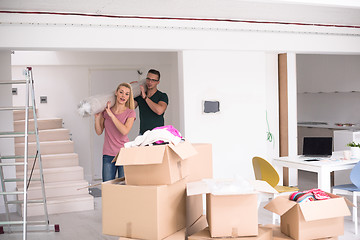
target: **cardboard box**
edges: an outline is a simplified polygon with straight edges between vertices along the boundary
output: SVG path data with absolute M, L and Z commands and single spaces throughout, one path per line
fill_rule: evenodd
M 202 195 L 193 195 L 191 196 L 187 196 L 186 199 L 186 227 L 188 227 L 192 225 L 203 215 L 204 211 L 203 204 L 203 200 Z
M 189 173 L 187 167 L 187 160 L 188 158 L 197 154 L 195 148 L 189 143 L 185 141 L 176 145 L 170 144 L 138 147 L 126 148 L 122 148 L 115 158 L 116 162 L 116 165 L 124 165 L 125 180 L 127 185 L 161 185 L 174 183 L 181 179 L 185 178 Z
M 344 234 L 344 216 L 349 216 L 350 212 L 347 205 L 353 205 L 346 199 L 333 194 L 327 193 L 331 198 L 331 199 L 300 203 L 299 204 L 294 201 L 290 200 L 288 195 L 278 197 L 268 203 L 264 208 L 281 216 L 281 225 L 280 223 L 281 232 L 290 237 L 296 240 L 315 239 L 340 236 Z
M 236 182 L 237 185 L 233 186 L 232 180 L 228 181 L 209 179 L 188 183 L 187 186 L 187 196 L 206 194 L 206 212 L 207 220 L 211 237 L 229 237 L 252 236 L 258 236 L 258 205 L 257 201 L 258 197 L 258 191 L 265 191 L 277 192 L 269 185 L 263 181 L 255 181 L 251 184 L 246 182 L 248 185 Z M 227 188 L 240 190 L 237 192 L 231 192 L 226 190 Z M 219 192 L 215 189 L 220 189 Z
M 188 182 L 201 181 L 199 180 L 213 178 L 213 173 L 212 152 L 212 145 L 207 143 L 192 143 L 193 147 L 194 147 L 198 154 L 197 154 L 193 156 L 188 159 L 188 167 L 189 171 Z
M 164 240 L 185 240 L 186 236 L 186 228 L 184 228 L 179 231 L 163 239 Z M 120 237 L 119 240 L 138 240 L 138 239 L 122 237 Z
M 141 186 L 121 185 L 119 179 L 116 179 L 102 183 L 102 228 L 103 234 L 133 238 L 153 240 L 159 240 L 171 235 L 185 227 L 185 206 L 186 202 L 185 187 L 186 182 L 184 179 L 170 185 L 146 186 Z
M 187 236 L 189 236 L 201 231 L 208 227 L 208 225 L 207 220 L 205 215 L 202 215 L 195 223 L 188 227 L 187 228 Z
M 199 181 L 203 179 L 208 179 L 213 177 L 212 152 L 212 145 L 207 143 L 192 143 L 193 146 L 197 152 L 197 154 L 187 159 L 189 174 L 187 177 L 187 182 Z M 192 196 L 187 196 L 187 228 L 196 222 L 204 213 L 204 208 L 203 203 L 204 201 L 202 195 L 196 195 Z
M 293 240 L 293 238 L 291 238 L 282 233 L 280 229 L 280 226 L 278 225 L 269 224 L 264 226 L 266 228 L 271 228 L 273 232 L 273 240 Z M 328 238 L 324 238 L 316 239 L 317 240 L 338 240 L 338 237 L 332 237 Z
M 199 232 L 188 237 L 188 240 L 230 240 L 228 239 L 235 240 L 272 240 L 272 229 L 270 228 L 266 228 L 258 226 L 258 233 L 260 233 L 256 236 L 248 237 L 243 237 L 227 238 L 229 237 L 221 238 L 213 238 L 210 236 L 210 232 L 208 228 L 205 229 Z

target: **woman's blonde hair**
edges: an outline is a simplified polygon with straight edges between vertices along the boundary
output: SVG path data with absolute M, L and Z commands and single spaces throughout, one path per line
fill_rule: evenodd
M 129 108 L 130 109 L 135 109 L 134 99 L 133 95 L 133 91 L 131 85 L 128 83 L 120 83 L 116 90 L 116 93 L 122 85 L 123 86 L 129 89 L 130 89 L 130 91 L 129 98 L 125 104 L 125 106 Z

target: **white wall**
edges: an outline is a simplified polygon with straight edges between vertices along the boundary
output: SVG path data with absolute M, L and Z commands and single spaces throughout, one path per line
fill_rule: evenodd
M 36 100 L 39 114 L 39 118 L 48 118 L 55 117 L 62 118 L 64 127 L 70 130 L 75 146 L 75 152 L 79 154 L 80 165 L 84 167 L 85 174 L 85 178 L 91 182 L 93 173 L 92 167 L 91 140 L 94 135 L 94 131 L 92 122 L 90 118 L 82 118 L 77 112 L 77 106 L 80 101 L 88 97 L 90 92 L 89 79 L 90 70 L 95 69 L 130 69 L 143 71 L 143 79 L 146 75 L 148 69 L 154 68 L 159 70 L 162 74 L 159 89 L 167 93 L 169 97 L 169 106 L 165 114 L 165 123 L 173 125 L 180 130 L 180 122 L 178 110 L 179 104 L 178 98 L 177 59 L 177 53 L 132 52 L 57 52 L 24 52 L 18 51 L 12 57 L 12 65 L 13 79 L 20 79 L 22 71 L 26 66 L 32 66 L 34 75 Z M 22 89 L 19 89 L 19 95 L 14 97 L 14 105 L 21 105 L 22 99 Z M 48 104 L 40 104 L 39 100 L 40 96 L 48 96 Z M 135 128 L 131 130 L 137 132 L 140 130 Z M 129 79 L 129 82 L 135 80 L 139 79 Z
M 301 54 L 297 56 L 298 99 L 298 121 L 315 121 L 332 123 L 354 123 L 359 124 L 357 127 L 360 128 L 360 105 L 360 55 L 328 55 Z
M 0 81 L 11 81 L 11 51 L 2 50 L 0 53 Z M 12 111 L 0 111 L 0 132 L 9 132 L 13 131 L 13 118 Z M 0 85 L 0 107 L 12 106 L 12 85 Z M 14 155 L 14 138 L 0 138 L 0 156 L 9 156 Z M 9 166 L 4 168 L 4 178 L 16 178 L 15 167 Z M 7 183 L 5 187 L 6 187 L 6 191 L 14 191 L 16 186 L 15 183 Z M 4 213 L 5 211 L 3 199 L 3 195 L 0 198 L 0 213 Z M 15 211 L 15 205 L 9 205 L 10 211 Z M 8 195 L 8 200 L 15 200 L 15 196 Z M 9 161 L 15 161 L 13 160 L 3 160 L 4 162 Z M 25 96 L 23 100 L 23 106 L 25 102 Z M 3 191 L 2 187 L 0 186 L 1 191 Z
M 251 162 L 253 156 L 267 157 L 267 147 L 266 136 L 267 128 L 266 121 L 267 97 L 266 83 L 269 78 L 267 74 L 267 61 L 274 61 L 274 58 L 270 58 L 264 53 L 232 51 L 183 51 L 182 56 L 183 66 L 184 104 L 185 113 L 184 118 L 186 138 L 192 142 L 209 142 L 213 144 L 214 178 L 227 178 L 239 175 L 245 178 L 253 178 L 253 172 Z M 203 100 L 216 100 L 220 102 L 220 113 L 203 114 L 202 104 Z

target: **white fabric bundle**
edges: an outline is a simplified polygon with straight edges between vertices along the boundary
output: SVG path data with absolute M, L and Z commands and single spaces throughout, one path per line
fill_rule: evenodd
M 103 111 L 106 107 L 108 101 L 110 101 L 112 107 L 115 103 L 115 92 L 111 92 L 111 93 L 104 94 L 91 96 L 81 101 L 78 106 L 78 113 L 83 117 L 87 117 Z M 140 95 L 141 93 L 140 87 L 142 84 L 146 92 L 146 79 L 131 84 L 134 98 Z

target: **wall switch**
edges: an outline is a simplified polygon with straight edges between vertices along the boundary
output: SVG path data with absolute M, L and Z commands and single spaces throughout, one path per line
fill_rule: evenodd
M 47 96 L 40 96 L 40 103 L 47 103 Z
M 205 100 L 204 102 L 203 100 L 203 112 L 206 113 L 216 113 L 220 111 L 220 102 L 218 101 L 209 101 Z
M 18 94 L 17 89 L 18 88 L 12 88 L 12 95 L 17 95 Z

